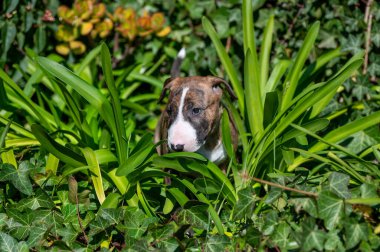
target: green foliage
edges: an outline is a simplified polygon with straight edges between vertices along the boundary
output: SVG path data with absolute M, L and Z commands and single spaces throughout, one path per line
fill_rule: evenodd
M 146 1 L 150 11 L 168 13 L 171 32 L 165 41 L 149 36 L 141 47 L 137 38 L 130 46 L 134 54 L 124 54 L 116 41 L 103 43 L 89 51 L 83 59 L 70 56 L 65 60 L 52 53 L 54 42 L 39 50 L 34 42 L 42 43 L 43 34 L 25 48 L 25 58 L 15 60 L 12 70 L 10 45 L 16 41 L 14 27 L 26 25 L 15 15 L 7 15 L 25 4 L 20 1 L 6 1 L 3 6 L 6 10 L 1 20 L 4 69 L 0 71 L 0 136 L 0 251 L 50 250 L 128 250 L 132 251 L 227 250 L 376 251 L 380 249 L 379 228 L 379 135 L 378 89 L 374 84 L 377 80 L 376 56 L 378 52 L 378 2 L 369 6 L 373 25 L 371 46 L 367 52 L 369 65 L 364 61 L 366 41 L 363 3 L 352 1 L 344 5 L 334 2 L 320 4 L 309 0 L 295 9 L 293 1 L 278 3 L 253 1 L 201 1 L 167 2 L 159 5 Z M 224 112 L 221 123 L 223 143 L 231 160 L 223 170 L 197 153 L 173 153 L 157 155 L 152 133 L 156 126 L 161 108 L 156 102 L 169 71 L 168 66 L 181 46 L 188 49 L 181 71 L 185 75 L 204 74 L 226 75 L 238 97 L 238 102 L 223 101 L 234 119 L 239 133 L 240 144 L 237 153 L 233 151 L 228 113 Z M 136 9 L 142 7 L 139 2 L 124 5 Z M 115 9 L 118 3 L 111 3 L 109 9 Z

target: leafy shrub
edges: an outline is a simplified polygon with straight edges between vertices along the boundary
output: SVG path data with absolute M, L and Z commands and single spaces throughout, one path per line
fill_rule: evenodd
M 210 21 L 203 17 L 203 28 L 212 41 L 226 74 L 239 98 L 236 105 L 225 99 L 225 106 L 232 112 L 240 134 L 241 145 L 237 154 L 232 152 L 227 116 L 222 117 L 223 140 L 231 161 L 225 174 L 215 165 L 196 153 L 171 153 L 161 156 L 157 156 L 151 133 L 157 122 L 158 107 L 156 103 L 165 75 L 158 79 L 153 75 L 164 61 L 154 62 L 154 57 L 146 57 L 143 64 L 138 60 L 128 67 L 112 70 L 111 55 L 105 43 L 91 50 L 79 64 L 69 64 L 56 55 L 41 58 L 29 49 L 23 77 L 18 79 L 19 85 L 1 69 L 2 91 L 0 122 L 5 126 L 1 128 L 0 201 L 0 245 L 1 249 L 81 249 L 180 250 L 190 249 L 229 250 L 271 249 L 311 251 L 316 250 L 343 251 L 347 249 L 378 250 L 380 243 L 378 236 L 379 173 L 377 163 L 380 159 L 378 145 L 368 147 L 362 152 L 346 148 L 350 136 L 370 129 L 375 137 L 380 134 L 371 126 L 379 123 L 379 112 L 369 111 L 367 115 L 349 122 L 340 120 L 341 112 L 325 109 L 346 79 L 355 80 L 362 63 L 363 53 L 356 54 L 341 65 L 336 59 L 344 56 L 340 50 L 313 54 L 320 27 L 318 22 L 310 26 L 302 44 L 294 49 L 294 58 L 283 58 L 281 54 L 272 53 L 272 44 L 278 44 L 273 36 L 277 17 L 269 18 L 262 33 L 256 31 L 252 16 L 253 8 L 251 1 L 243 1 L 242 16 L 243 70 L 231 59 Z M 258 51 L 255 34 L 261 35 L 263 43 Z M 324 74 L 326 69 L 338 69 L 332 75 Z M 166 177 L 171 177 L 171 184 L 164 183 Z M 236 56 L 236 48 L 228 51 Z M 181 4 L 194 7 L 190 2 Z

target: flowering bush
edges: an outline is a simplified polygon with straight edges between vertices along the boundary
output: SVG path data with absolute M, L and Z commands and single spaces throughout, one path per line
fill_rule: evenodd
M 62 55 L 67 55 L 71 52 L 75 54 L 83 54 L 86 50 L 86 44 L 82 41 L 86 38 L 93 40 L 98 38 L 103 39 L 111 35 L 119 34 L 130 42 L 134 40 L 137 36 L 144 37 L 153 34 L 159 37 L 163 37 L 169 34 L 171 30 L 170 26 L 165 26 L 166 21 L 164 15 L 159 12 L 151 14 L 145 10 L 140 17 L 133 8 L 126 8 L 119 6 L 112 13 L 107 11 L 106 5 L 102 3 L 98 3 L 94 0 L 76 0 L 70 9 L 68 6 L 62 5 L 58 8 L 58 15 L 60 23 L 56 33 L 56 39 L 61 42 L 56 46 L 56 51 Z

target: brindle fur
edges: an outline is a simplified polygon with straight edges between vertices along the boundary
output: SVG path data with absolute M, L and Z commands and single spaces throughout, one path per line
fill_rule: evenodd
M 185 87 L 189 88 L 185 101 L 185 105 L 183 111 L 184 118 L 194 124 L 199 130 L 197 135 L 197 139 L 204 140 L 204 148 L 207 150 L 212 150 L 221 138 L 221 127 L 220 122 L 223 111 L 223 107 L 221 101 L 223 90 L 219 87 L 223 85 L 232 98 L 236 98 L 230 86 L 223 79 L 210 76 L 205 77 L 197 76 L 191 77 L 180 77 L 168 79 L 165 83 L 159 101 L 163 99 L 167 90 L 170 90 L 169 101 L 160 118 L 155 134 L 155 142 L 162 140 L 167 140 L 168 136 L 168 127 L 172 124 L 178 113 L 178 106 L 182 91 Z M 229 112 L 231 135 L 235 151 L 238 143 L 236 127 Z M 204 109 L 201 116 L 195 117 L 191 115 L 192 108 L 200 108 Z M 157 148 L 161 155 L 169 152 L 167 144 L 163 144 Z

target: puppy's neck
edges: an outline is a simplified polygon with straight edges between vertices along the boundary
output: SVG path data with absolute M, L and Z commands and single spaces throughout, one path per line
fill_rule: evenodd
M 209 136 L 207 138 L 205 143 L 197 152 L 216 164 L 220 164 L 221 163 L 226 159 L 227 155 L 222 142 L 221 133 L 220 120 L 217 120 L 217 125 L 215 125 Z

